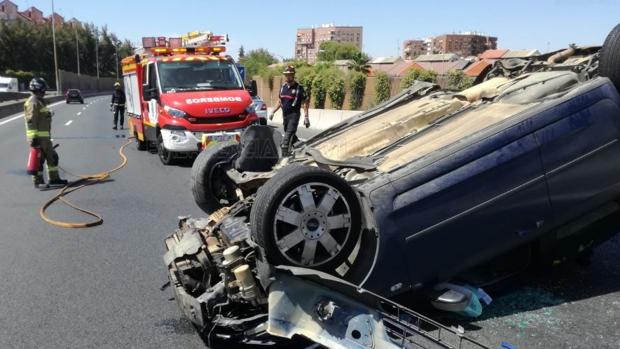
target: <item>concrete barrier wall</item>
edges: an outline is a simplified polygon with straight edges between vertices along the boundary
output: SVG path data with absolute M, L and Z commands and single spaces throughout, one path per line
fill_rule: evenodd
M 3 102 L 9 101 L 20 100 L 28 97 L 28 93 L 14 92 L 0 92 L 0 103 Z
M 23 99 L 18 101 L 7 103 L 0 104 L 0 119 L 15 114 L 23 112 L 25 99 Z M 49 96 L 45 98 L 46 102 L 51 104 L 52 103 L 64 100 L 65 98 L 63 94 L 59 96 Z M 84 98 L 89 97 L 103 95 L 108 95 L 108 93 L 94 92 L 83 92 L 82 94 Z
M 311 127 L 309 128 L 316 130 L 321 131 L 361 113 L 361 111 L 335 110 L 328 109 L 309 109 Z M 274 115 L 274 119 L 269 122 L 281 125 L 283 124 L 282 116 L 282 111 L 280 110 Z M 300 127 L 303 127 L 303 110 L 300 122 Z M 273 108 L 268 108 L 268 114 L 272 114 Z
M 61 89 L 63 93 L 68 89 L 72 88 L 87 91 L 108 91 L 112 92 L 114 83 L 118 80 L 115 78 L 99 78 L 92 76 L 82 75 L 78 76 L 77 74 L 70 72 L 59 70 L 59 77 Z M 119 81 L 123 79 L 120 77 Z

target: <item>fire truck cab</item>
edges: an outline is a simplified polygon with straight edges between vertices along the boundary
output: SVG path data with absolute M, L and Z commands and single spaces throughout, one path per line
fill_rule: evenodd
M 138 149 L 143 150 L 156 148 L 161 161 L 166 165 L 172 164 L 177 158 L 195 155 L 207 144 L 232 141 L 238 141 L 242 130 L 248 126 L 259 122 L 254 108 L 251 95 L 255 95 L 256 91 L 248 91 L 245 86 L 234 61 L 230 56 L 222 55 L 225 51 L 226 36 L 216 36 L 210 33 L 191 33 L 181 38 L 170 38 L 160 37 L 143 38 L 143 49 L 133 57 L 128 57 L 122 60 L 123 79 L 127 103 L 126 107 L 130 132 L 135 137 Z

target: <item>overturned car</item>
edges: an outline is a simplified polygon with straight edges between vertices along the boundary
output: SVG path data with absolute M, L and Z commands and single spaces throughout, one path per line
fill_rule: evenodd
M 450 289 L 449 284 L 490 285 L 535 263 L 554 264 L 585 255 L 617 231 L 620 214 L 620 93 L 620 25 L 613 30 L 602 47 L 573 47 L 531 59 L 498 61 L 482 83 L 461 92 L 438 91 L 434 84 L 419 82 L 390 101 L 335 126 L 298 145 L 293 155 L 279 159 L 270 129 L 256 125 L 246 131 L 240 144 L 220 144 L 201 152 L 192 170 L 195 200 L 210 216 L 206 219 L 182 219 L 178 230 L 166 240 L 169 277 L 182 310 L 205 335 L 261 340 L 266 334 L 289 338 L 298 334 L 329 347 L 386 347 L 413 335 L 398 336 L 388 320 L 405 323 L 419 315 L 389 317 L 380 304 L 399 307 L 386 300 L 407 293 L 426 296 L 437 308 L 463 311 L 474 295 Z M 303 297 L 293 293 L 306 289 Z

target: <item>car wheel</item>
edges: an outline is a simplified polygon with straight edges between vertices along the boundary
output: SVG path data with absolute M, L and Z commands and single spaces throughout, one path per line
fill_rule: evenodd
M 238 144 L 231 144 L 221 143 L 210 147 L 199 154 L 195 160 L 191 170 L 192 186 L 192 193 L 195 201 L 200 208 L 205 212 L 209 214 L 226 205 L 230 205 L 238 200 L 235 191 L 234 183 L 228 178 L 225 172 L 232 167 L 233 159 L 238 152 Z
M 84 101 L 82 100 L 79 102 L 82 104 L 84 104 Z
M 290 165 L 282 169 L 259 189 L 251 213 L 251 229 L 257 242 L 265 249 L 267 259 L 274 264 L 282 264 L 312 268 L 331 273 L 345 261 L 352 252 L 360 236 L 361 224 L 361 209 L 356 194 L 346 181 L 334 173 L 315 167 Z
M 600 55 L 600 73 L 601 75 L 609 78 L 614 84 L 619 91 L 620 89 L 620 24 L 618 24 L 608 35 L 603 45 Z
M 163 142 L 163 138 L 160 132 L 157 135 L 157 145 L 156 145 L 159 158 L 164 165 L 172 165 L 174 162 L 173 152 L 170 151 L 165 148 Z
M 69 100 L 66 100 L 66 104 L 70 104 Z
M 136 141 L 136 146 L 137 150 L 142 151 L 146 150 L 147 148 L 147 143 L 146 141 L 142 141 L 138 138 L 138 134 L 136 133 L 134 133 L 134 137 Z

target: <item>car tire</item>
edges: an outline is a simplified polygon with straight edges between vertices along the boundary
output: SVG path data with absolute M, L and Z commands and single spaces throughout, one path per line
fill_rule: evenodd
M 83 104 L 84 104 L 84 100 L 81 100 L 80 103 Z
M 620 24 L 618 24 L 609 34 L 606 39 L 601 50 L 599 66 L 601 76 L 608 77 L 620 92 Z
M 234 183 L 228 179 L 223 171 L 231 168 L 234 162 L 234 158 L 238 153 L 238 144 L 233 144 L 221 143 L 212 146 L 201 152 L 195 160 L 191 170 L 192 192 L 195 202 L 205 213 L 210 214 L 219 209 L 223 206 L 222 200 L 227 200 L 229 205 L 237 201 L 234 190 Z
M 259 189 L 251 213 L 251 230 L 256 242 L 265 249 L 267 260 L 273 264 L 283 264 L 311 268 L 334 274 L 335 269 L 345 262 L 352 252 L 361 235 L 361 210 L 357 196 L 349 184 L 336 174 L 316 167 L 295 165 L 290 165 L 283 168 Z M 324 199 L 327 199 L 325 207 L 321 207 Z
M 163 138 L 160 132 L 158 132 L 157 135 L 157 144 L 156 142 L 157 153 L 160 160 L 164 165 L 173 165 L 174 163 L 174 153 L 170 151 L 165 148 L 163 142 Z

